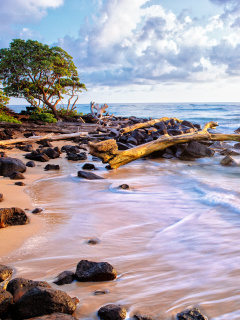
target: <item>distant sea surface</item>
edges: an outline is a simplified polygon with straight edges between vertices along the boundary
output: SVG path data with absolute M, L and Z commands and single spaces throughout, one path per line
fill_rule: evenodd
M 32 237 L 18 250 L 7 257 L 4 262 L 13 265 L 16 271 L 15 276 L 50 281 L 58 274 L 65 270 L 75 271 L 76 264 L 82 259 L 94 261 L 107 261 L 115 267 L 119 275 L 115 281 L 102 283 L 73 283 L 60 288 L 71 295 L 79 297 L 80 303 L 75 316 L 84 320 L 97 319 L 96 311 L 105 304 L 112 303 L 124 305 L 128 311 L 127 319 L 134 314 L 150 315 L 157 319 L 167 320 L 174 319 L 177 312 L 189 307 L 197 307 L 212 320 L 240 320 L 240 167 L 224 167 L 219 164 L 223 156 L 217 151 L 213 157 L 187 161 L 171 159 L 138 160 L 111 171 L 107 171 L 101 162 L 94 162 L 90 154 L 87 161 L 95 164 L 98 170 L 94 172 L 106 179 L 89 181 L 77 178 L 77 171 L 82 169 L 83 162 L 65 162 L 58 173 L 48 172 L 46 178 L 36 182 L 30 190 L 35 206 L 44 208 L 42 215 L 46 222 L 41 233 Z M 109 104 L 108 112 L 117 116 L 130 116 L 158 118 L 165 116 L 188 120 L 203 125 L 211 120 L 219 122 L 218 132 L 233 133 L 240 125 L 240 104 L 213 103 L 197 104 L 149 104 Z M 94 246 L 89 246 L 86 241 L 91 238 L 98 238 L 101 242 Z M 78 105 L 78 112 L 89 113 L 89 105 Z M 109 290 L 109 294 L 94 296 L 94 290 Z M 131 189 L 123 190 L 118 187 L 125 182 Z M 240 155 L 233 158 L 240 164 Z

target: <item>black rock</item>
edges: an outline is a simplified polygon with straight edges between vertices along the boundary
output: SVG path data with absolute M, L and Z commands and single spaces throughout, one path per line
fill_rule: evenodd
M 76 161 L 83 160 L 87 160 L 87 156 L 86 152 L 82 152 L 77 154 L 73 153 L 69 153 L 67 156 L 68 161 L 69 160 Z
M 137 314 L 133 316 L 133 319 L 136 320 L 153 320 L 153 318 L 149 316 L 146 316 Z
M 177 157 L 182 160 L 189 160 L 197 158 L 207 157 L 211 157 L 214 155 L 215 151 L 196 141 L 191 141 L 187 146 L 185 145 L 182 147 L 180 145 L 179 150 L 176 154 Z M 182 151 L 181 150 L 180 148 L 182 148 Z
M 230 155 L 235 156 L 233 155 L 237 156 L 240 155 L 240 152 L 235 151 L 230 149 L 225 149 L 221 151 L 220 154 L 221 155 Z
M 177 320 L 207 320 L 207 317 L 203 315 L 199 309 L 195 308 L 191 309 L 187 309 L 182 312 L 177 314 L 176 317 Z
M 15 302 L 22 297 L 25 293 L 34 288 L 38 287 L 51 288 L 51 287 L 47 282 L 41 281 L 35 281 L 23 278 L 15 278 L 8 283 L 7 288 L 6 290 L 10 292 L 12 294 L 14 302 Z
M 91 245 L 95 245 L 100 243 L 101 241 L 97 238 L 93 238 L 89 240 L 88 239 L 87 244 Z
M 234 131 L 234 132 L 239 133 L 240 133 L 240 126 L 239 128 Z
M 49 158 L 54 159 L 60 157 L 60 152 L 54 148 L 55 149 L 51 148 L 48 148 L 42 152 L 47 155 Z
M 240 165 L 230 156 L 228 155 L 224 157 L 220 162 L 221 165 L 226 166 L 238 167 Z
M 104 178 L 97 175 L 91 172 L 79 171 L 78 172 L 78 177 L 83 178 L 89 180 L 104 179 Z
M 61 150 L 62 152 L 71 153 L 78 153 L 80 148 L 79 146 L 66 145 L 62 147 Z
M 101 320 L 122 320 L 126 318 L 127 312 L 125 308 L 125 307 L 119 305 L 109 304 L 102 307 L 98 310 L 98 315 Z
M 240 143 L 236 143 L 236 145 L 235 143 L 233 147 L 236 149 L 240 149 Z
M 0 202 L 4 201 L 3 200 L 3 195 L 4 194 L 0 193 Z
M 75 274 L 71 271 L 64 271 L 58 275 L 56 279 L 52 282 L 58 285 L 60 285 L 69 284 L 73 282 L 75 278 Z
M 129 185 L 125 184 L 123 184 L 118 187 L 125 190 L 126 190 L 130 188 Z
M 183 133 L 183 131 L 182 130 L 174 129 L 168 129 L 167 131 L 169 135 L 175 136 L 180 135 L 184 134 Z
M 20 150 L 27 152 L 32 152 L 33 150 L 33 146 L 31 145 L 22 145 L 18 147 Z
M 2 151 L 0 153 L 0 157 L 6 157 L 6 153 Z
M 38 152 L 37 151 L 33 151 L 33 152 L 26 154 L 25 157 L 27 159 L 33 160 L 41 162 L 45 162 L 49 161 L 49 156 L 48 158 L 47 154 Z
M 121 142 L 117 142 L 118 148 L 118 150 L 126 150 L 130 148 L 129 146 Z
M 109 263 L 105 262 L 93 262 L 86 260 L 81 260 L 78 264 L 76 270 L 75 277 L 77 281 L 84 282 L 90 282 L 107 281 L 116 279 L 117 275 L 117 273 L 115 269 Z
M 55 313 L 57 312 L 69 314 L 73 314 L 76 308 L 76 305 L 71 297 L 66 293 L 62 291 L 49 288 L 37 287 L 30 290 L 24 294 L 21 298 L 17 300 L 13 307 L 12 314 L 13 319 L 25 319 Z
M 26 184 L 21 181 L 19 182 L 15 182 L 15 185 L 20 186 L 25 186 Z
M 7 291 L 3 289 L 0 289 L 0 317 L 3 318 L 7 317 L 10 311 L 11 307 L 13 303 L 13 298 L 11 294 Z
M 92 294 L 97 295 L 102 295 L 110 293 L 109 292 L 109 290 L 97 290 Z
M 33 162 L 35 161 L 28 161 L 26 164 L 27 167 L 34 167 L 37 165 Z
M 96 168 L 93 164 L 87 163 L 85 163 L 82 168 L 82 169 L 87 170 L 96 170 Z
M 12 268 L 4 265 L 0 265 L 0 282 L 4 281 L 12 276 L 13 270 Z
M 30 320 L 76 320 L 78 319 L 72 316 L 72 315 L 60 313 L 52 313 L 54 314 L 46 315 L 38 317 L 31 318 Z
M 36 142 L 44 147 L 53 147 L 49 140 L 46 139 L 44 139 L 42 140 Z
M 0 208 L 0 228 L 2 228 L 15 225 L 24 225 L 28 223 L 29 221 L 29 220 L 26 214 L 22 209 L 14 207 L 10 208 Z
M 193 128 L 194 130 L 194 125 L 190 122 L 186 120 L 182 121 L 181 125 L 188 126 L 186 127 Z
M 20 172 L 16 171 L 15 171 L 9 175 L 10 179 L 15 180 L 20 180 L 25 179 L 24 175 Z
M 7 176 L 11 175 L 14 171 L 17 171 L 22 173 L 26 171 L 26 167 L 24 163 L 20 160 L 15 158 L 7 157 L 2 157 L 4 158 L 0 158 L 0 175 L 3 176 Z
M 35 208 L 32 212 L 33 214 L 37 214 L 43 211 L 43 209 L 41 208 Z
M 27 132 L 23 134 L 26 138 L 33 137 L 31 136 L 36 136 L 35 132 L 31 131 L 33 132 Z
M 47 165 L 46 165 L 44 169 L 45 171 L 54 170 L 60 170 L 60 166 L 59 165 L 49 164 Z

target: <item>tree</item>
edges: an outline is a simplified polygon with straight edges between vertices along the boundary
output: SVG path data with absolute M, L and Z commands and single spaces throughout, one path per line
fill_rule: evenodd
M 65 51 L 59 47 L 50 47 L 36 41 L 16 39 L 11 43 L 9 48 L 0 49 L 0 80 L 3 80 L 4 91 L 8 96 L 25 98 L 31 105 L 36 106 L 42 103 L 51 109 L 56 118 L 59 119 L 57 108 L 58 103 L 63 99 L 65 95 L 69 95 L 68 106 L 69 110 L 71 100 L 75 97 L 75 105 L 78 98 L 78 93 L 86 89 L 85 84 L 81 83 L 78 74 L 77 69 L 72 60 L 72 57 Z
M 9 101 L 9 97 L 6 96 L 4 92 L 0 89 L 0 110 L 3 109 L 5 109 L 7 106 Z

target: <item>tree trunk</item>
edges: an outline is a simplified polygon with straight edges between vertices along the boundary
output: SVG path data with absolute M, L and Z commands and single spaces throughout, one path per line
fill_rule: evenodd
M 214 129 L 218 124 L 214 122 L 208 122 L 204 127 L 202 131 L 175 136 L 171 136 L 165 135 L 154 141 L 123 151 L 119 151 L 117 144 L 115 140 L 109 140 L 97 143 L 89 143 L 90 147 L 90 154 L 97 157 L 101 158 L 104 163 L 108 162 L 111 167 L 115 169 L 130 162 L 146 156 L 156 151 L 163 150 L 173 145 L 177 144 L 186 143 L 192 141 L 210 140 L 211 141 L 240 141 L 240 134 L 212 134 L 207 131 L 209 129 Z

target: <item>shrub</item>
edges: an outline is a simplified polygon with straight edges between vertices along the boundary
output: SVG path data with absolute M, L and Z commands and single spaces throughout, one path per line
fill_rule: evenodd
M 3 122 L 19 123 L 20 125 L 21 121 L 18 120 L 12 116 L 8 115 L 0 108 L 0 121 Z
M 57 122 L 56 118 L 54 118 L 54 115 L 50 113 L 46 112 L 37 111 L 33 112 L 30 116 L 30 119 L 35 121 L 38 120 L 48 123 L 53 123 Z
M 82 111 L 81 113 L 78 113 L 76 109 L 75 110 L 71 110 L 67 111 L 68 110 L 63 107 L 61 107 L 58 109 L 58 113 L 60 117 L 69 117 L 71 118 L 81 116 L 83 115 Z

